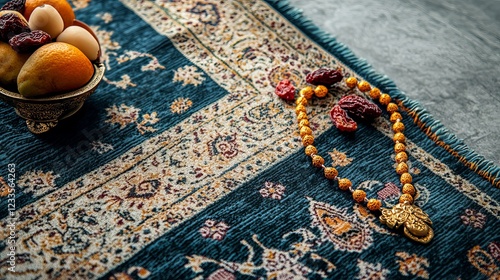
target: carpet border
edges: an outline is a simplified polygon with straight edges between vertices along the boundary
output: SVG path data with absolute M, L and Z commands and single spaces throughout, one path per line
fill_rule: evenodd
M 449 153 L 470 169 L 488 181 L 496 188 L 500 188 L 500 167 L 493 162 L 485 158 L 469 147 L 453 133 L 448 130 L 441 122 L 437 120 L 417 101 L 408 98 L 405 93 L 398 89 L 395 83 L 387 76 L 379 73 L 364 59 L 357 57 L 347 46 L 340 42 L 331 34 L 324 31 L 312 22 L 310 19 L 303 15 L 302 11 L 290 4 L 288 0 L 263 0 L 280 13 L 307 36 L 317 43 L 327 51 L 331 53 L 335 56 L 344 64 L 371 83 L 398 100 L 403 109 L 412 117 L 414 122 L 430 139 Z

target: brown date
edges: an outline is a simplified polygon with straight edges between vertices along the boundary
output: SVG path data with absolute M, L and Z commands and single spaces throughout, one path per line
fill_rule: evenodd
M 30 32 L 24 32 L 14 36 L 9 40 L 9 43 L 14 50 L 19 53 L 29 53 L 33 52 L 41 46 L 50 43 L 52 39 L 49 34 L 43 31 L 39 30 L 35 30 Z
M 348 113 L 352 117 L 356 119 L 362 120 L 366 120 L 370 121 L 380 116 L 382 112 L 380 108 L 374 103 L 358 95 L 353 94 L 342 97 L 337 104 Z
M 16 11 L 22 14 L 24 13 L 25 9 L 25 0 L 13 0 L 9 1 L 2 6 L 0 10 L 7 10 Z
M 336 83 L 341 81 L 343 78 L 342 72 L 338 69 L 319 68 L 321 69 L 319 69 L 314 71 L 306 75 L 306 82 L 311 84 L 318 85 L 323 85 L 329 87 Z
M 16 35 L 25 32 L 31 32 L 27 22 L 23 19 L 16 13 L 8 13 L 0 16 L 0 40 L 6 42 L 11 38 Z
M 357 127 L 357 123 L 351 118 L 348 115 L 346 111 L 342 109 L 339 105 L 336 105 L 331 109 L 330 114 L 330 118 L 331 118 L 338 130 L 345 132 L 352 132 L 356 131 Z

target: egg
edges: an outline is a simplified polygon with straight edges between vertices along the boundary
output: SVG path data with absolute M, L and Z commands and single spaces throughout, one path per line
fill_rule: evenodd
M 83 28 L 75 25 L 67 27 L 57 38 L 56 41 L 59 42 L 63 42 L 68 43 L 76 47 L 81 51 L 92 61 L 97 60 L 99 53 L 99 43 L 90 32 Z
M 64 23 L 62 18 L 58 11 L 52 6 L 47 4 L 44 4 L 34 9 L 29 18 L 28 23 L 31 30 L 40 30 L 44 31 L 49 34 L 52 38 L 56 38 L 64 29 Z

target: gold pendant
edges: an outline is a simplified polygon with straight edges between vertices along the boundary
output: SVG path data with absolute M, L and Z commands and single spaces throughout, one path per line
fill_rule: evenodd
M 423 210 L 416 206 L 411 204 L 399 203 L 391 209 L 383 208 L 380 218 L 381 223 L 386 224 L 388 227 L 397 229 L 402 226 L 404 226 L 404 233 L 406 237 L 414 241 L 426 244 L 430 242 L 434 236 L 434 233 L 431 227 L 432 222 L 427 214 Z

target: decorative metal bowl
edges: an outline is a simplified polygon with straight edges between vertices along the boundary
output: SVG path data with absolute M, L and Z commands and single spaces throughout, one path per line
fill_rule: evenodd
M 95 90 L 103 78 L 105 70 L 104 64 L 100 62 L 101 52 L 99 48 L 98 58 L 93 62 L 94 70 L 94 74 L 89 82 L 82 87 L 76 90 L 46 97 L 36 98 L 26 98 L 15 92 L 0 87 L 0 99 L 13 107 L 18 115 L 26 120 L 27 127 L 32 133 L 37 134 L 45 133 L 56 126 L 58 122 L 71 116 L 78 112 L 83 105 L 85 101 Z M 92 29 L 86 24 L 78 20 L 74 20 L 73 24 L 88 30 L 99 43 L 98 38 Z
M 0 87 L 0 99 L 13 107 L 18 115 L 26 120 L 27 127 L 33 134 L 40 134 L 48 131 L 56 126 L 58 122 L 71 116 L 77 112 L 83 105 L 86 99 L 93 93 L 104 76 L 105 68 L 103 63 L 94 64 L 94 75 L 88 83 L 79 89 L 69 92 L 52 96 L 39 98 L 25 98 L 18 93 L 10 91 Z

